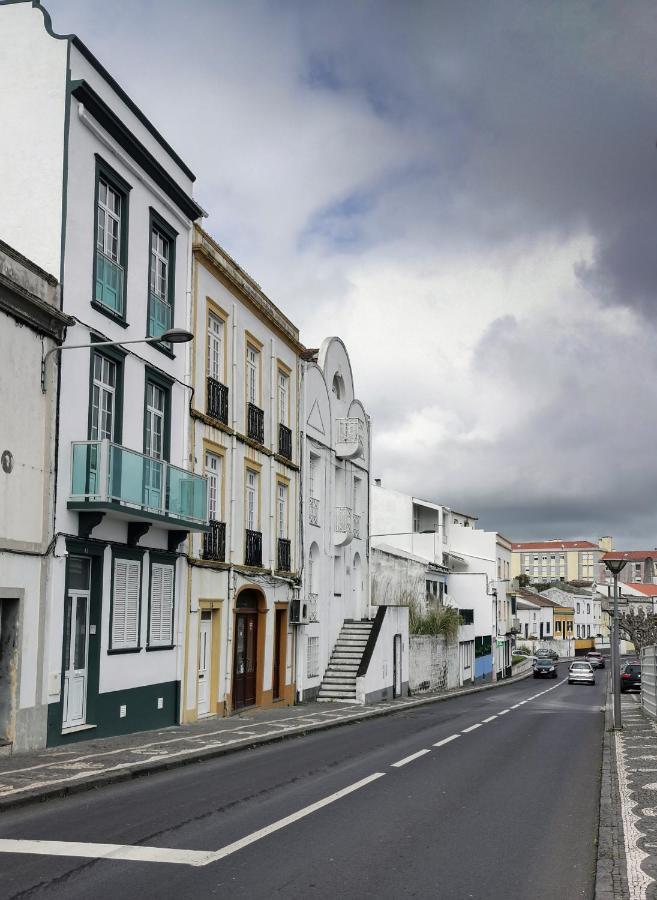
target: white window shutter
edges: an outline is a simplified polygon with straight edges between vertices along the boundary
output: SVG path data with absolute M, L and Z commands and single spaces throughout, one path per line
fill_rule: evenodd
M 173 644 L 173 608 L 174 586 L 174 566 L 154 563 L 151 570 L 151 589 L 149 635 L 149 644 L 153 646 L 157 645 L 168 646 Z
M 139 595 L 141 568 L 141 562 L 132 560 L 114 559 L 114 582 L 112 612 L 112 649 L 126 649 L 138 646 L 139 632 Z

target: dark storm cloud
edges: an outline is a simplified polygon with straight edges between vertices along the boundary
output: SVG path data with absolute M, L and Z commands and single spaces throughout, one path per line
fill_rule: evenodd
M 359 0 L 232 3 L 216 0 L 116 3 L 110 20 L 100 0 L 48 0 L 57 29 L 78 31 L 197 172 L 197 197 L 212 213 L 207 225 L 296 322 L 310 345 L 323 337 L 327 322 L 348 341 L 359 391 L 375 421 L 375 465 L 389 484 L 477 513 L 487 527 L 500 528 L 515 538 L 596 536 L 607 531 L 630 541 L 656 531 L 652 513 L 657 495 L 654 416 L 657 394 L 653 317 L 657 280 L 657 10 L 654 0 L 563 0 L 557 3 L 522 0 Z

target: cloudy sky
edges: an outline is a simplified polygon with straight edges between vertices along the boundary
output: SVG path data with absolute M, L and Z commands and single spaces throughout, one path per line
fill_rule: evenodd
M 519 0 L 280 0 L 273 2 L 218 0 L 114 0 L 110 17 L 106 0 L 45 0 L 56 30 L 77 32 L 198 174 L 196 196 L 210 214 L 205 226 L 297 324 L 308 347 L 332 332 L 345 339 L 354 365 L 357 392 L 372 416 L 375 436 L 374 473 L 384 484 L 479 515 L 483 525 L 516 539 L 615 536 L 617 546 L 657 546 L 657 369 L 655 307 L 657 280 L 657 10 L 653 0 L 565 0 L 549 3 Z

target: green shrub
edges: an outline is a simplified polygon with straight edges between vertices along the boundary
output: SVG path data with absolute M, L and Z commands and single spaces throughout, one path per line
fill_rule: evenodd
M 420 635 L 440 635 L 450 642 L 455 640 L 458 635 L 458 628 L 462 623 L 458 610 L 452 607 L 442 607 L 429 609 L 426 613 L 422 612 L 415 603 L 411 603 L 409 610 L 409 630 L 411 634 Z

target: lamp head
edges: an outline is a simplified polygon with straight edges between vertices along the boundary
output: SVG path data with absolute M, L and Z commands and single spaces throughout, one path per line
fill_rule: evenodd
M 191 341 L 194 339 L 194 335 L 190 332 L 179 328 L 172 328 L 163 332 L 157 339 L 158 341 L 172 343 L 186 343 Z
M 629 558 L 628 553 L 615 552 L 605 554 L 602 558 L 606 568 L 614 575 L 619 575 L 627 563 Z

